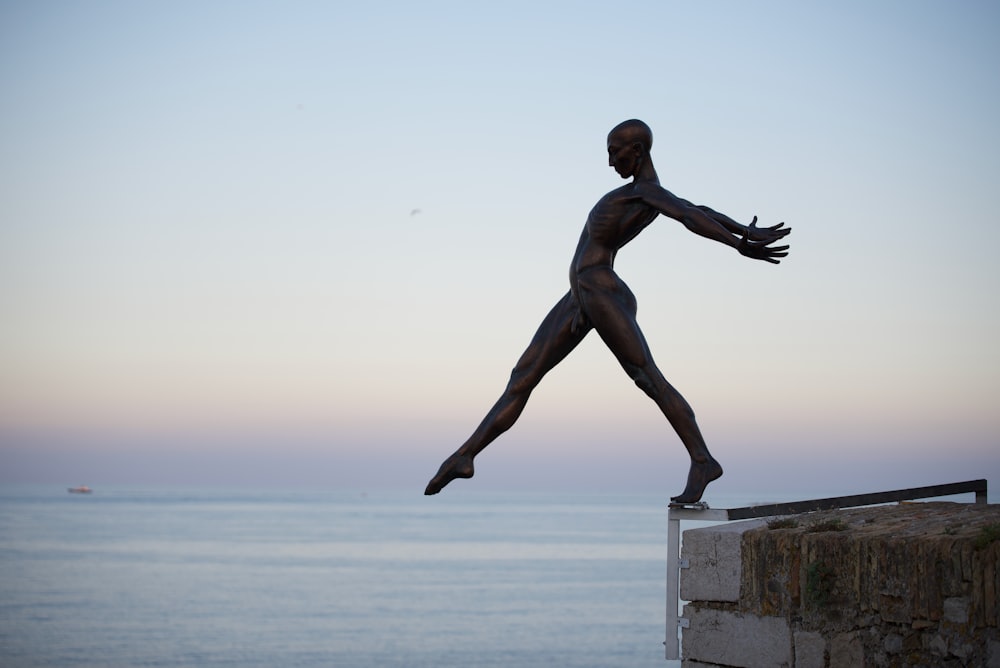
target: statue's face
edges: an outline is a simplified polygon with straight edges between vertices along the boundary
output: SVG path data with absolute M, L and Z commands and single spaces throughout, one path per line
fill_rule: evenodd
M 641 155 L 641 149 L 637 148 L 636 143 L 625 141 L 625 138 L 612 136 L 608 140 L 608 144 L 607 148 L 609 157 L 609 166 L 612 166 L 622 178 L 630 178 L 635 174 L 638 168 Z

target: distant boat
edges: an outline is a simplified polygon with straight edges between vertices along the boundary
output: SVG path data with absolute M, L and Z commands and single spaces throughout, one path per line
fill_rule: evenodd
M 77 487 L 70 487 L 67 491 L 72 494 L 90 494 L 93 490 L 86 485 L 82 485 Z

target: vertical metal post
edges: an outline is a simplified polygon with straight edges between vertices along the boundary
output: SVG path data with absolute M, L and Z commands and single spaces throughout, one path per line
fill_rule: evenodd
M 680 520 L 674 517 L 674 510 L 668 510 L 667 573 L 665 655 L 666 660 L 676 660 L 680 658 L 679 637 L 679 569 L 680 547 Z

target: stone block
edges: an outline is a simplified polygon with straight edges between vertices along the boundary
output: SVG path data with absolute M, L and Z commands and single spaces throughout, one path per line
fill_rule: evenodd
M 966 624 L 969 620 L 969 599 L 966 597 L 954 597 L 943 600 L 943 613 L 942 617 L 946 621 L 958 624 Z
M 928 648 L 933 655 L 940 657 L 946 657 L 949 653 L 948 648 L 948 644 L 944 637 L 939 634 L 935 634 L 928 639 L 926 643 Z
M 889 633 L 884 638 L 882 644 L 883 648 L 886 653 L 891 655 L 898 654 L 904 650 L 904 638 L 898 634 L 894 633 Z
M 858 668 L 864 665 L 864 648 L 862 640 L 857 633 L 839 634 L 832 638 L 830 646 L 830 668 Z
M 1000 668 L 1000 642 L 990 642 L 988 646 L 988 652 L 986 668 Z
M 742 570 L 742 536 L 745 531 L 757 528 L 764 524 L 765 520 L 752 520 L 686 530 L 683 534 L 681 557 L 689 561 L 689 568 L 680 570 L 680 596 L 682 600 L 738 602 L 740 598 L 740 586 Z
M 687 605 L 684 609 L 684 617 L 689 620 L 689 627 L 682 631 L 682 655 L 684 659 L 739 668 L 785 668 L 792 665 L 792 643 L 791 630 L 786 619 L 774 617 L 762 617 Z
M 795 658 L 794 667 L 799 668 L 825 668 L 825 660 L 826 642 L 819 632 L 797 631 L 793 634 L 794 644 L 794 654 Z

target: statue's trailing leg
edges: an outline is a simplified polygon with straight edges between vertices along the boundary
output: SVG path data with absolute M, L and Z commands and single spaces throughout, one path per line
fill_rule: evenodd
M 494 440 L 513 426 L 524 409 L 532 392 L 545 375 L 574 349 L 591 328 L 587 325 L 578 325 L 579 307 L 571 293 L 567 293 L 550 311 L 542 322 L 529 345 L 520 358 L 512 372 L 505 390 L 474 432 L 460 448 L 445 461 L 425 489 L 425 495 L 434 495 L 456 478 L 472 478 L 474 473 L 473 459 Z
M 432 479 L 425 489 L 425 495 L 431 495 L 436 494 L 455 478 L 471 478 L 474 474 L 473 460 L 471 456 L 456 453 L 451 456 L 442 464 L 437 473 Z

